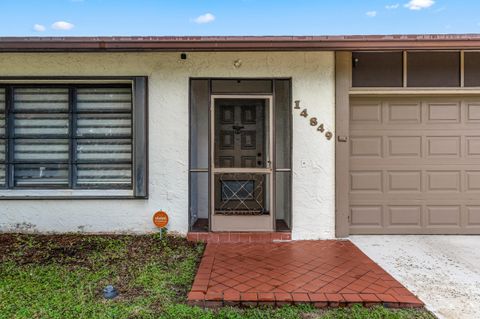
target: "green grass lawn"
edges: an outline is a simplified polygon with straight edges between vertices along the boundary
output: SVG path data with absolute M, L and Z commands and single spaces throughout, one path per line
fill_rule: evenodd
M 213 311 L 187 306 L 185 302 L 187 293 L 194 278 L 196 268 L 203 251 L 203 245 L 188 243 L 184 238 L 169 236 L 161 240 L 156 236 L 113 236 L 55 235 L 49 236 L 0 234 L 0 318 L 57 318 L 61 319 L 74 318 L 170 318 L 174 319 L 189 318 L 276 318 L 280 319 L 301 318 L 307 319 L 324 318 L 393 318 L 434 318 L 429 312 L 418 310 L 392 310 L 381 308 L 369 309 L 358 307 L 321 311 L 308 307 L 285 307 L 278 309 L 257 308 L 247 309 L 229 308 Z M 102 295 L 103 288 L 109 284 L 114 285 L 121 294 L 113 300 L 105 300 Z

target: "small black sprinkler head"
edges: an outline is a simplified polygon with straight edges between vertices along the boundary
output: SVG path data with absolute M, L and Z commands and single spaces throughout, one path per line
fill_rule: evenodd
M 115 288 L 111 285 L 107 285 L 103 290 L 103 295 L 105 299 L 113 299 L 118 296 L 118 292 L 116 288 Z

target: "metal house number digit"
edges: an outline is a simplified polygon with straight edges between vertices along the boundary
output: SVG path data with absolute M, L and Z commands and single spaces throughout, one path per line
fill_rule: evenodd
M 295 102 L 294 100 L 295 106 L 294 108 L 296 109 L 300 109 L 300 100 L 296 100 Z
M 308 117 L 307 109 L 304 109 L 300 114 L 300 116 L 302 116 L 306 118 L 307 117 Z

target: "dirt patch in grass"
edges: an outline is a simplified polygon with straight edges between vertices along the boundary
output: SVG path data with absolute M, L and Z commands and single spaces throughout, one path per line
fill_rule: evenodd
M 88 258 L 92 252 L 102 252 L 106 247 L 98 242 L 91 241 L 89 237 L 83 237 L 79 235 L 73 235 L 59 236 L 55 235 L 41 236 L 35 236 L 19 234 L 17 235 L 8 235 L 4 234 L 0 236 L 0 260 L 4 261 L 8 260 L 16 263 L 20 265 L 33 264 L 49 264 L 54 263 L 60 265 L 85 266 L 89 266 L 90 262 Z
M 152 291 L 157 292 L 164 290 L 168 290 L 168 301 L 181 301 L 185 299 L 203 250 L 203 245 L 192 243 L 179 236 L 171 235 L 161 239 L 156 235 L 142 236 L 114 235 L 82 235 L 78 234 L 54 235 L 0 234 L 0 263 L 13 264 L 21 268 L 38 268 L 50 266 L 59 267 L 64 271 L 73 273 L 83 271 L 105 273 L 96 286 L 93 294 L 98 300 L 102 300 L 102 287 L 107 284 L 113 284 L 120 294 L 116 302 L 130 302 L 142 297 L 152 297 Z M 149 271 L 155 277 L 159 271 L 172 280 L 160 280 L 154 283 L 148 281 Z
M 104 262 L 110 264 L 116 263 L 121 257 L 125 263 L 142 263 L 153 260 L 170 261 L 181 258 L 184 251 L 191 249 L 195 250 L 198 245 L 187 241 L 180 237 L 174 236 L 167 236 L 166 241 L 162 241 L 156 236 L 96 235 L 81 235 L 77 234 L 57 235 L 0 234 L 0 262 L 11 261 L 20 264 L 45 264 L 54 263 L 58 265 L 65 265 L 91 267 L 98 261 L 95 257 L 103 257 Z M 180 252 L 177 254 L 171 254 L 172 251 Z

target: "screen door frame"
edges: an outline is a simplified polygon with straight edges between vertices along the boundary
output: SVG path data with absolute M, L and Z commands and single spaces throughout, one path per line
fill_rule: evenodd
M 274 125 L 273 94 L 242 94 L 238 95 L 226 94 L 215 94 L 211 95 L 210 114 L 210 121 L 211 125 L 210 130 L 210 188 L 209 192 L 210 202 L 210 227 L 211 231 L 274 231 L 275 227 L 275 194 L 274 190 L 275 186 L 274 173 L 275 162 L 274 141 Z M 269 118 L 264 122 L 268 123 L 268 129 L 265 130 L 267 136 L 265 140 L 268 144 L 268 156 L 265 157 L 267 164 L 265 168 L 221 168 L 215 167 L 215 101 L 218 99 L 265 100 L 266 114 Z M 269 215 L 223 215 L 215 214 L 215 174 L 220 174 L 223 173 L 250 173 L 265 174 L 267 182 L 267 196 L 269 211 Z

